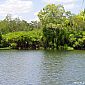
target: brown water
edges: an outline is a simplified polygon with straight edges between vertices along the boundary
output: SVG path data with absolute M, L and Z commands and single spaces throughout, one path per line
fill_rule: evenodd
M 31 50 L 32 51 L 26 51 L 8 50 L 0 50 L 0 85 L 85 85 L 85 51 L 51 51 L 39 50 L 35 51 Z

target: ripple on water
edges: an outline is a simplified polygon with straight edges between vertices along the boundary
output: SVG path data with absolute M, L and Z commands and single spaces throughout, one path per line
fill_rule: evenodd
M 45 51 L 41 50 L 35 51 L 18 51 L 14 50 L 16 51 L 0 51 L 0 85 L 85 85 L 85 52 L 83 51 L 51 51 Z

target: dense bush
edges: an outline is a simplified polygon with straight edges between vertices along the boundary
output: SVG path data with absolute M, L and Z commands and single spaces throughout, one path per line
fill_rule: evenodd
M 41 47 L 42 45 L 42 33 L 39 29 L 39 31 L 33 30 L 34 31 L 24 32 L 16 32 L 10 33 L 3 35 L 3 39 L 5 39 L 8 44 L 9 42 L 9 46 L 13 47 L 11 48 L 24 49 L 37 49 Z

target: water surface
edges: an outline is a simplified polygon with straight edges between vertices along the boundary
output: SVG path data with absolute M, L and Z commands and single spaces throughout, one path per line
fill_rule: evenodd
M 23 50 L 24 51 L 12 50 L 0 50 L 0 85 L 85 85 L 85 51 L 55 51 L 49 50 L 51 51 L 39 50 L 35 51 L 33 50 L 29 51 Z

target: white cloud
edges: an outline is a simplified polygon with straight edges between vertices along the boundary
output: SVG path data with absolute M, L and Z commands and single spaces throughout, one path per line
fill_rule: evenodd
M 47 4 L 56 3 L 58 1 L 56 0 L 42 0 Z
M 62 4 L 65 8 L 67 10 L 71 10 L 72 11 L 76 6 L 77 8 L 76 2 L 75 4 L 76 0 L 41 0 L 48 4 L 53 4 L 51 3 L 58 4 Z
M 36 15 L 35 18 L 28 20 L 28 22 L 35 21 L 40 21 L 38 17 Z
M 76 1 L 74 0 L 59 0 L 59 2 L 61 2 L 65 4 L 68 3 L 74 3 Z
M 6 0 L 6 1 L 0 4 L 0 13 L 3 14 L 14 14 L 27 13 L 31 11 L 32 7 L 32 1 L 26 0 L 21 1 L 23 0 Z
M 18 15 L 11 15 L 12 20 L 13 19 L 18 18 L 21 20 L 23 20 L 23 17 Z
M 67 10 L 72 10 L 73 9 L 75 5 L 73 4 L 68 4 L 64 5 L 64 8 Z
M 74 8 L 74 6 L 76 6 L 75 2 L 77 1 L 75 0 L 59 0 L 60 3 L 64 6 L 66 10 L 70 10 Z
M 70 3 L 74 3 L 76 1 L 74 0 L 41 0 L 44 2 L 48 4 L 55 3 L 61 3 L 65 4 Z

